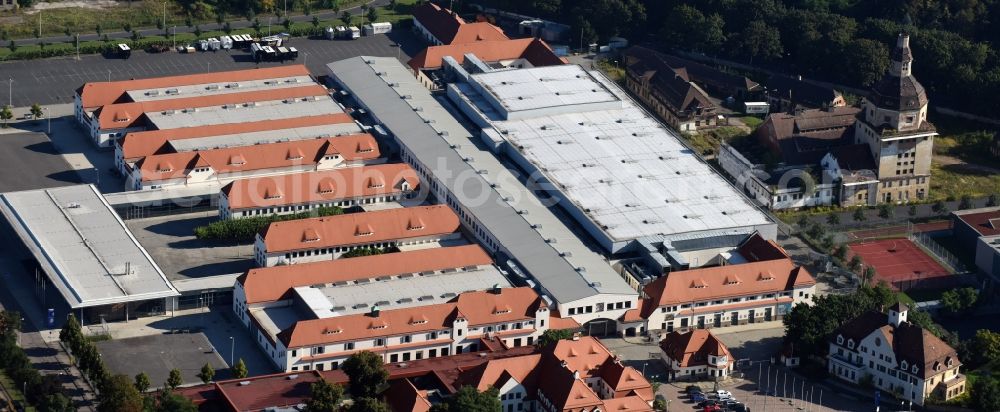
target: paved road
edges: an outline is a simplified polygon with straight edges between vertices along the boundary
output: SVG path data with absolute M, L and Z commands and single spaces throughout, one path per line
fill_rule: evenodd
M 173 52 L 150 54 L 140 51 L 134 52 L 129 60 L 106 58 L 100 55 L 81 56 L 79 62 L 73 57 L 64 57 L 41 60 L 0 62 L 0 105 L 7 105 L 12 96 L 15 118 L 22 118 L 27 112 L 27 107 L 35 103 L 43 104 L 72 103 L 75 90 L 86 82 L 94 82 L 184 74 L 277 66 L 283 64 L 275 62 L 254 63 L 248 52 L 234 51 L 202 52 L 191 54 L 180 54 Z M 284 64 L 305 64 L 315 76 L 326 75 L 326 64 L 333 61 L 361 55 L 396 57 L 405 62 L 425 45 L 406 29 L 385 35 L 366 36 L 353 41 L 343 40 L 333 41 L 318 39 L 294 38 L 289 43 L 301 51 L 299 60 Z
M 38 44 L 39 42 L 54 43 L 64 43 L 73 41 L 73 36 L 61 35 L 41 38 L 28 38 L 14 40 L 15 44 L 20 45 Z M 105 34 L 109 39 L 131 39 L 131 32 L 120 31 L 116 32 L 103 32 L 101 36 L 94 33 L 80 34 L 80 41 L 100 40 Z M 322 20 L 339 18 L 340 14 L 329 11 L 315 12 L 308 16 L 302 15 L 291 15 L 289 19 L 295 22 L 309 22 L 315 16 Z M 231 28 L 237 30 L 250 28 L 253 24 L 244 18 L 229 20 Z M 164 35 L 164 29 L 151 28 L 135 29 L 144 36 Z M 172 33 L 174 29 L 178 33 L 193 33 L 195 28 L 182 25 L 170 25 Z M 202 31 L 209 31 L 222 30 L 223 25 L 215 23 L 199 25 Z M 280 23 L 285 19 L 277 17 L 272 17 L 274 33 L 280 32 L 283 28 Z M 373 6 L 383 6 L 388 4 L 390 0 L 373 0 L 366 4 Z M 355 16 L 360 15 L 361 7 L 360 5 L 345 11 L 349 11 Z M 265 28 L 268 16 L 258 16 Z M 175 24 L 178 17 L 172 15 Z

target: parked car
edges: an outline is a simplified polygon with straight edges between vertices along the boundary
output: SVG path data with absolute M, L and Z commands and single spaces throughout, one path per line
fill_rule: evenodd
M 703 392 L 703 391 L 700 386 L 694 385 L 688 385 L 685 389 L 686 393 L 691 394 L 694 392 Z
M 729 410 L 737 405 L 741 404 L 740 402 L 735 400 L 736 399 L 732 399 L 728 400 L 724 400 L 719 402 L 724 409 Z
M 702 402 L 707 400 L 706 396 L 699 392 L 697 392 L 690 395 L 689 396 L 692 401 L 697 402 Z
M 750 412 L 750 408 L 745 405 L 746 404 L 737 403 L 730 407 L 728 407 L 727 411 L 734 412 Z
M 719 402 L 715 400 L 708 399 L 702 401 L 697 404 L 698 407 L 701 408 L 712 406 L 716 406 L 720 403 Z
M 717 399 L 721 400 L 735 400 L 731 392 L 723 390 L 717 390 L 714 394 Z
M 709 406 L 705 406 L 703 410 L 705 412 L 720 412 L 723 410 L 717 405 L 711 405 Z

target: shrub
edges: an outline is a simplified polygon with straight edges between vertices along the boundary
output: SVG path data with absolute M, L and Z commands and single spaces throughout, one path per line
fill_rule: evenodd
M 286 215 L 255 216 L 243 218 L 236 218 L 216 221 L 205 226 L 201 226 L 194 229 L 194 234 L 198 239 L 207 240 L 213 240 L 247 242 L 253 241 L 255 235 L 264 229 L 272 222 L 302 219 L 313 217 L 329 216 L 343 214 L 343 209 L 336 207 L 321 207 L 309 212 Z

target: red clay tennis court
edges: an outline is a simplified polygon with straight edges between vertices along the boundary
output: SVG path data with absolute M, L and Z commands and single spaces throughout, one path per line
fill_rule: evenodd
M 912 286 L 937 283 L 952 274 L 949 271 L 907 238 L 896 238 L 861 242 L 848 245 L 853 254 L 860 256 L 864 264 L 874 266 L 876 273 L 876 280 L 884 280 L 898 289 L 907 289 Z

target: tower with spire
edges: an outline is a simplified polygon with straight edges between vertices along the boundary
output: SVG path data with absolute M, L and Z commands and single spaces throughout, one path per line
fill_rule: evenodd
M 895 47 L 891 54 L 891 64 L 886 74 L 876 84 L 868 97 L 863 99 L 855 130 L 855 142 L 868 145 L 877 166 L 878 183 L 876 197 L 871 203 L 898 203 L 926 199 L 928 195 L 933 144 L 936 129 L 927 120 L 928 98 L 925 90 L 912 74 L 913 56 L 909 44 L 909 34 L 902 33 L 898 37 Z

